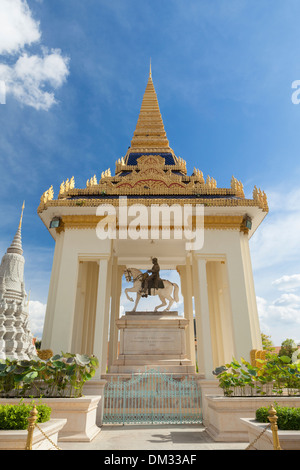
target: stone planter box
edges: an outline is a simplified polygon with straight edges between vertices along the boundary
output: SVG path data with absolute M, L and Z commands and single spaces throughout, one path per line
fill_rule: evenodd
M 33 399 L 36 404 L 40 403 L 47 404 L 51 409 L 51 418 L 56 419 L 66 419 L 67 421 L 64 427 L 59 433 L 59 441 L 90 441 L 100 432 L 100 428 L 96 424 L 96 419 L 98 404 L 101 397 L 92 395 L 78 398 L 34 398 L 34 399 L 25 398 L 23 402 L 32 402 Z M 18 404 L 21 400 L 18 398 L 10 398 L 8 399 L 0 398 L 0 404 Z
M 26 443 L 27 439 L 27 430 L 0 430 L 0 450 L 25 450 Z M 43 423 L 39 423 L 39 426 L 51 440 L 56 446 L 58 442 L 58 435 L 59 433 L 65 425 L 67 421 L 66 419 L 51 419 L 47 422 Z M 32 450 L 52 450 L 56 447 L 43 435 L 39 429 L 35 428 L 33 435 L 33 439 Z
M 280 446 L 282 450 L 300 450 L 300 431 L 278 430 L 278 434 Z M 246 429 L 248 433 L 248 442 L 251 443 L 256 439 L 267 426 L 268 425 L 264 423 L 260 423 L 254 419 L 249 419 L 243 418 L 241 420 L 242 424 Z M 271 429 L 267 429 L 264 433 L 255 443 L 249 450 L 273 450 L 273 438 Z
M 100 398 L 97 409 L 96 418 L 96 424 L 99 428 L 100 427 L 102 426 L 104 399 L 104 391 L 107 380 L 103 379 L 97 379 L 93 378 L 85 383 L 83 389 L 83 394 L 86 396 L 99 396 Z
M 255 419 L 255 413 L 258 408 L 263 407 L 268 407 L 276 402 L 281 406 L 300 407 L 300 397 L 277 396 L 265 397 L 228 397 L 207 395 L 206 398 L 207 407 L 206 430 L 215 441 L 232 442 L 249 442 L 248 432 L 240 418 L 250 418 Z

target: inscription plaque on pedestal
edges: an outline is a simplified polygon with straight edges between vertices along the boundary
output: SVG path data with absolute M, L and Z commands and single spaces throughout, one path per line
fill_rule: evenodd
M 124 316 L 117 320 L 116 324 L 120 331 L 120 349 L 118 358 L 110 368 L 110 372 L 126 373 L 137 372 L 145 369 L 145 365 L 149 368 L 161 369 L 170 372 L 194 372 L 194 368 L 191 362 L 186 356 L 185 330 L 188 325 L 188 320 L 182 317 L 178 316 L 178 312 L 127 312 Z

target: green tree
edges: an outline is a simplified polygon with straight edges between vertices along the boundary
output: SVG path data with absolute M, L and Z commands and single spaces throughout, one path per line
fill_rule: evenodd
M 287 356 L 291 358 L 293 354 L 297 349 L 297 347 L 293 339 L 286 339 L 286 340 L 282 342 L 280 352 L 279 350 L 278 356 Z
M 267 350 L 266 351 L 271 353 L 275 351 L 275 348 L 272 341 L 270 336 L 266 335 L 263 333 L 261 333 L 261 337 L 262 341 L 263 350 Z

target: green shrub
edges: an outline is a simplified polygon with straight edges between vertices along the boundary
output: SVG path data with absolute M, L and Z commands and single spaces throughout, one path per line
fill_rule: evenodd
M 234 357 L 232 362 L 216 368 L 212 373 L 218 377 L 219 385 L 223 390 L 225 396 L 246 396 L 259 394 L 262 395 L 281 395 L 286 392 L 290 396 L 296 396 L 300 395 L 300 361 L 292 362 L 292 358 L 285 356 L 279 357 L 271 354 L 266 360 L 257 360 L 261 367 L 253 366 L 242 358 L 240 364 Z
M 94 356 L 75 354 L 62 353 L 61 355 L 56 355 L 45 361 L 36 356 L 30 360 L 0 360 L 0 397 L 16 397 L 21 396 L 39 397 L 43 396 L 50 397 L 80 397 L 82 394 L 82 389 L 85 382 L 93 377 L 99 364 L 98 359 Z
M 20 402 L 20 404 L 8 404 L 0 405 L 0 430 L 23 430 L 27 429 L 28 425 L 28 420 L 31 411 L 33 407 L 34 403 L 28 403 Z M 44 404 L 40 404 L 36 406 L 38 414 L 37 417 L 37 422 L 40 423 L 48 421 L 50 418 L 51 412 L 51 408 Z
M 288 407 L 283 407 L 275 405 L 276 413 L 278 418 L 277 423 L 279 430 L 300 430 L 300 408 Z M 269 423 L 269 418 L 268 420 L 269 412 L 269 408 L 265 407 L 262 407 L 256 410 L 256 417 L 257 421 L 265 423 Z

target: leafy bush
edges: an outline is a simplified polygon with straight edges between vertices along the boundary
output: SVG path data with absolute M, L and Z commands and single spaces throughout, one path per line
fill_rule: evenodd
M 16 405 L 17 404 L 12 405 L 10 404 L 0 405 L 0 430 L 24 430 L 28 428 L 28 420 L 31 411 L 33 407 L 33 403 L 26 404 L 22 402 Z M 40 423 L 48 421 L 50 418 L 51 412 L 51 408 L 44 404 L 40 404 L 35 407 L 38 412 L 37 418 L 37 422 Z
M 38 357 L 28 360 L 17 361 L 13 360 L 0 360 L 0 396 L 4 397 L 11 396 L 31 396 L 38 397 L 42 396 L 51 397 L 80 397 L 82 394 L 82 389 L 85 382 L 93 377 L 99 364 L 96 356 L 91 356 L 67 353 L 67 354 L 56 355 L 47 360 L 43 360 Z
M 291 358 L 292 358 L 293 353 L 298 350 L 297 346 L 294 341 L 295 340 L 290 339 L 286 339 L 286 340 L 282 342 L 280 352 L 279 350 L 278 356 L 287 356 Z
M 283 430 L 300 430 L 300 408 L 288 407 L 283 407 L 275 405 L 274 408 L 275 408 L 278 419 L 277 421 L 278 429 Z M 264 423 L 269 423 L 269 418 L 268 420 L 269 412 L 269 408 L 265 407 L 262 407 L 256 410 L 256 417 L 257 421 Z
M 225 396 L 266 395 L 282 395 L 284 392 L 291 396 L 300 395 L 300 365 L 299 361 L 293 363 L 291 358 L 287 356 L 282 356 L 270 355 L 267 360 L 256 360 L 260 363 L 260 367 L 253 366 L 242 358 L 240 363 L 235 359 L 230 363 L 215 369 L 212 373 L 218 377 L 220 389 L 222 388 Z

